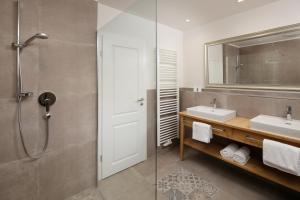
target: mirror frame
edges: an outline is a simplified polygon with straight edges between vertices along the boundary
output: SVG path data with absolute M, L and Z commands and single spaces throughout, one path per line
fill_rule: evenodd
M 259 38 L 267 36 L 279 34 L 288 32 L 296 30 L 300 30 L 300 23 L 296 23 L 298 24 L 294 24 L 266 30 L 252 33 L 238 36 L 219 40 L 210 42 L 204 44 L 205 48 L 204 54 L 205 76 L 205 89 L 234 89 L 255 90 L 269 90 L 290 91 L 296 91 L 300 92 L 300 86 L 296 87 L 288 87 L 282 86 L 284 87 L 276 86 L 254 85 L 248 85 L 218 84 L 211 84 L 209 83 L 208 62 L 208 47 L 215 45 L 223 44 L 226 43 L 244 41 L 242 40 L 250 39 Z

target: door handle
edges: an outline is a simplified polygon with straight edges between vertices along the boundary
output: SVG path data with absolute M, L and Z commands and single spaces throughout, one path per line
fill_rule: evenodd
M 137 102 L 143 102 L 144 100 L 144 98 L 141 98 L 137 99 Z

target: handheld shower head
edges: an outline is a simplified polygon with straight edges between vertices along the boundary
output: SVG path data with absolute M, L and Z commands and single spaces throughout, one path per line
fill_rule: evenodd
M 22 48 L 23 48 L 29 45 L 33 40 L 38 39 L 47 39 L 49 38 L 47 34 L 45 33 L 38 33 L 28 39 L 23 43 Z
M 49 38 L 47 34 L 45 33 L 38 33 L 34 36 L 37 38 L 42 39 L 48 39 Z

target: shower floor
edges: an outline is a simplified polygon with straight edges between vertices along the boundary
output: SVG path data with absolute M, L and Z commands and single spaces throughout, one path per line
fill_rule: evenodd
M 222 200 L 226 199 L 231 200 L 271 200 L 299 199 L 299 195 L 278 186 L 262 180 L 207 156 L 194 151 L 189 148 L 186 153 L 185 161 L 180 161 L 178 155 L 178 147 L 174 146 L 158 151 L 158 200 L 171 200 L 175 194 L 178 200 Z M 110 177 L 100 182 L 97 188 L 89 189 L 66 200 L 155 200 L 155 176 L 154 172 L 155 166 L 155 161 L 153 157 L 146 161 Z

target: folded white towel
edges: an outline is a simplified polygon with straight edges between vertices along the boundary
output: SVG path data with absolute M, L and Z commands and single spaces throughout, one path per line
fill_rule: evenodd
M 199 141 L 206 143 L 210 143 L 210 139 L 212 139 L 213 138 L 211 125 L 199 122 L 193 122 L 193 131 L 192 138 Z
M 300 148 L 289 145 L 275 141 L 264 139 L 266 140 L 263 140 L 263 163 L 269 166 L 280 170 L 289 173 L 299 176 L 300 176 Z
M 238 163 L 244 165 L 247 163 L 250 158 L 250 151 L 248 147 L 244 146 L 242 147 L 236 151 L 233 155 L 233 160 Z
M 238 150 L 238 145 L 233 143 L 230 144 L 220 151 L 220 153 L 222 157 L 227 159 L 231 159 L 233 158 L 233 154 Z

